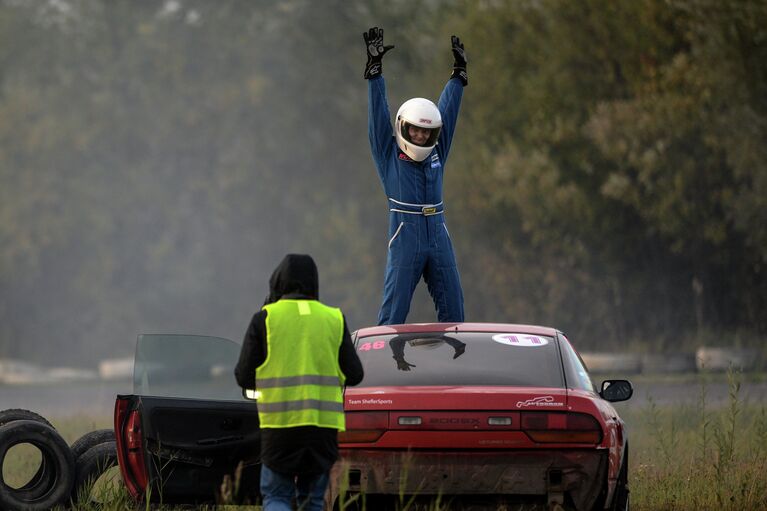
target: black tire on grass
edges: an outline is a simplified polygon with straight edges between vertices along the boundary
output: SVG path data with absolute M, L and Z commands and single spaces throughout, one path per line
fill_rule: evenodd
M 0 426 L 12 421 L 21 420 L 31 420 L 41 422 L 49 426 L 53 427 L 51 423 L 41 415 L 31 411 L 23 409 L 8 409 L 6 410 L 0 411 Z
M 77 458 L 75 464 L 75 470 L 76 476 L 71 499 L 74 504 L 89 503 L 90 490 L 97 479 L 109 469 L 118 465 L 116 445 L 116 441 L 110 441 L 93 446 Z
M 41 415 L 26 409 L 7 409 L 0 412 L 0 426 L 13 421 L 22 420 L 31 420 L 40 422 L 52 427 L 51 423 Z M 34 494 L 36 489 L 46 487 L 50 481 L 44 481 L 46 474 L 46 457 L 43 455 L 40 466 L 36 472 L 24 486 L 18 489 Z
M 93 447 L 105 443 L 115 441 L 115 434 L 113 429 L 99 429 L 85 434 L 71 444 L 70 448 L 76 463 L 78 458 Z
M 630 495 L 628 479 L 628 456 L 629 454 L 628 445 L 626 445 L 624 454 L 623 463 L 618 479 L 615 490 L 615 494 L 611 506 L 611 511 L 628 511 L 630 507 Z
M 73 458 L 69 447 L 54 428 L 39 421 L 27 420 L 19 420 L 10 422 L 0 427 L 0 468 L 3 466 L 8 451 L 14 446 L 27 443 L 33 445 L 40 450 L 46 462 L 46 472 L 50 476 L 44 478 L 45 484 L 40 484 L 35 493 L 22 489 L 15 489 L 7 485 L 0 470 L 0 509 L 18 511 L 40 511 L 47 510 L 69 499 L 75 476 Z

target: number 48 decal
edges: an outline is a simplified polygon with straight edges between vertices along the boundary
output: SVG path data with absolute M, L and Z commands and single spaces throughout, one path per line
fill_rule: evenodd
M 385 341 L 376 341 L 374 342 L 367 342 L 362 344 L 358 349 L 360 351 L 366 351 L 383 349 L 385 346 Z

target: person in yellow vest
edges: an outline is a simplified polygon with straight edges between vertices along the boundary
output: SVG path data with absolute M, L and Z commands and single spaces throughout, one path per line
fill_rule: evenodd
M 263 307 L 255 313 L 246 332 L 235 374 L 238 384 L 244 389 L 257 389 L 260 395 L 257 401 L 261 432 L 261 475 L 260 486 L 263 502 L 263 511 L 291 511 L 294 499 L 303 511 L 323 510 L 330 469 L 338 457 L 337 433 L 345 429 L 343 405 L 343 386 L 360 384 L 364 374 L 360 360 L 353 346 L 345 318 L 340 309 L 329 307 L 319 301 L 317 266 L 309 255 L 287 254 L 272 275 L 270 281 L 270 292 Z

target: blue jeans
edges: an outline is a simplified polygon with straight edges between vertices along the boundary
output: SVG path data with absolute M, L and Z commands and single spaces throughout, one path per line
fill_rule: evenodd
M 292 502 L 295 497 L 299 511 L 324 511 L 324 496 L 329 480 L 329 473 L 314 475 L 300 475 L 296 476 L 282 474 L 271 470 L 265 465 L 261 465 L 260 488 L 262 496 L 262 511 L 293 511 Z

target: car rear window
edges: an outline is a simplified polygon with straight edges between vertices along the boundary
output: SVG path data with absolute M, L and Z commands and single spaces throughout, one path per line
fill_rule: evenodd
M 462 332 L 453 334 L 432 333 L 369 336 L 356 339 L 356 349 L 364 365 L 365 377 L 360 386 L 429 386 L 433 385 L 488 386 L 564 387 L 562 364 L 554 338 L 546 336 L 503 332 L 489 333 Z

